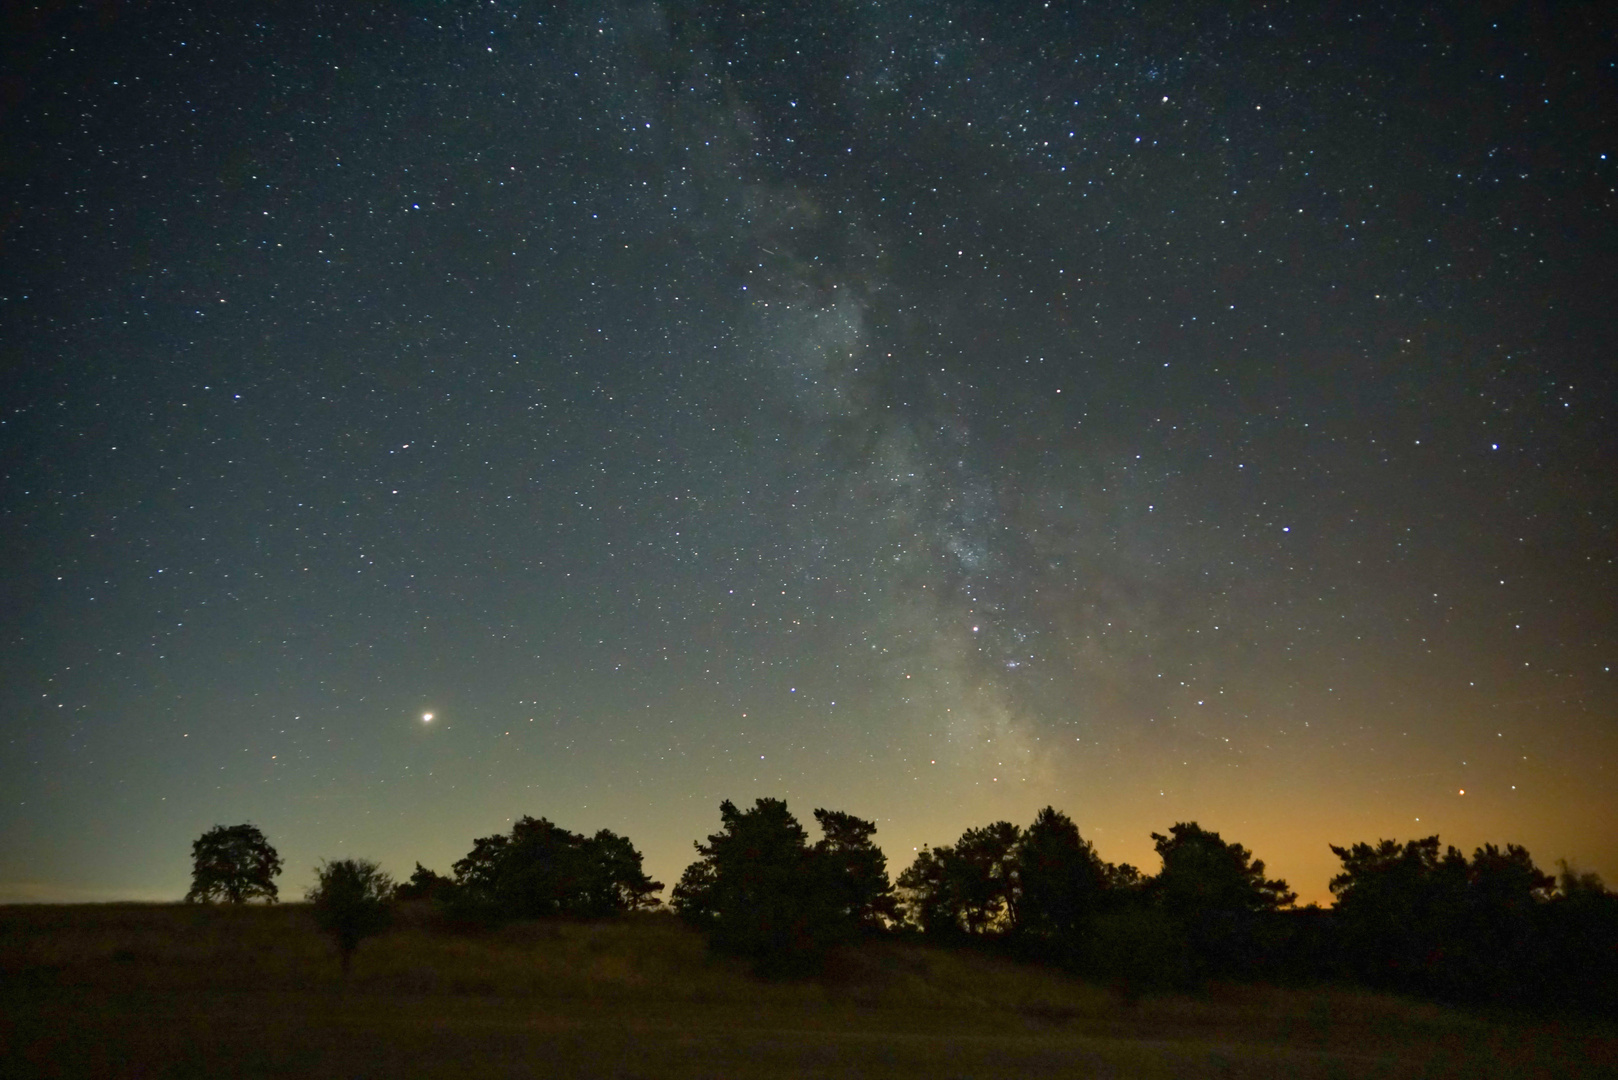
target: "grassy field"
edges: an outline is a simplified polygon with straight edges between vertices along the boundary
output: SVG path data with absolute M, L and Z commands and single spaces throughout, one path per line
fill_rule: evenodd
M 333 949 L 300 905 L 222 909 L 151 904 L 0 908 L 0 1076 L 617 1077 L 1193 1077 L 1514 1077 L 1618 1075 L 1618 1038 L 1611 1028 L 1485 1016 L 1346 989 L 1216 987 L 1199 996 L 1148 997 L 1137 1002 L 1042 969 L 982 956 L 900 944 L 882 944 L 839 958 L 825 978 L 812 983 L 760 983 L 737 964 L 707 956 L 700 940 L 664 915 L 607 924 L 524 924 L 476 934 L 437 928 L 425 912 L 407 913 L 393 932 L 363 943 L 345 982 Z

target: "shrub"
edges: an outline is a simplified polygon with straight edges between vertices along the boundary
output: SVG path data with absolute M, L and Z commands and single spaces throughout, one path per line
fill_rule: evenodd
M 335 939 L 340 953 L 343 972 L 347 975 L 353 955 L 362 939 L 381 933 L 391 924 L 393 914 L 391 902 L 395 889 L 392 879 L 373 862 L 361 859 L 344 859 L 324 862 L 316 868 L 317 884 L 309 890 L 306 897 L 313 905 L 318 925 Z

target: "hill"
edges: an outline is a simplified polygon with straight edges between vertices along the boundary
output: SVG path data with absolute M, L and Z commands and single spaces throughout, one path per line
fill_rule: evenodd
M 422 908 L 407 908 L 396 930 L 363 944 L 345 983 L 333 948 L 302 905 L 229 909 L 179 905 L 0 907 L 0 1075 L 29 1076 L 346 1076 L 791 1077 L 795 1076 L 1498 1077 L 1618 1074 L 1618 1037 L 1593 1025 L 1483 1015 L 1356 990 L 1215 986 L 1203 994 L 1125 1000 L 1108 990 L 993 956 L 887 941 L 839 956 L 823 979 L 805 983 L 760 983 L 741 965 L 707 955 L 700 939 L 665 914 L 598 923 L 526 923 L 474 934 L 444 929 Z

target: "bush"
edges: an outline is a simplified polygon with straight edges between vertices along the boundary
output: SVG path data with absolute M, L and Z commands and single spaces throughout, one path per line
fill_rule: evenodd
M 343 972 L 347 975 L 353 954 L 361 940 L 380 933 L 391 925 L 393 914 L 391 902 L 395 889 L 392 879 L 373 862 L 361 859 L 345 859 L 325 862 L 316 868 L 317 883 L 305 896 L 314 906 L 317 924 L 335 939 L 340 953 Z

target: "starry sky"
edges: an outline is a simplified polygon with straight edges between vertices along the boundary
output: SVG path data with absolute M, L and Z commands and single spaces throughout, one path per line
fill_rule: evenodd
M 1618 879 L 1618 416 L 1616 35 L 1600 5 L 1253 5 L 934 2 L 494 3 L 341 5 L 32 4 L 7 17 L 0 93 L 0 900 L 174 899 L 188 887 L 191 841 L 212 824 L 257 823 L 286 858 L 282 897 L 300 896 L 320 857 L 371 856 L 397 876 L 448 864 L 522 814 L 627 834 L 671 885 L 728 799 L 783 796 L 803 820 L 819 805 L 873 818 L 895 874 L 918 847 L 1055 803 L 1109 859 L 1156 869 L 1149 833 L 1191 819 L 1251 848 L 1307 900 L 1329 900 L 1330 843 L 1431 835 L 1462 846 L 1511 841 Z

